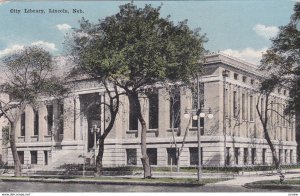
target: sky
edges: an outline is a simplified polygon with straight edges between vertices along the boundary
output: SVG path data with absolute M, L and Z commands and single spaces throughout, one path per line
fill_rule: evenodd
M 205 45 L 206 49 L 212 52 L 222 52 L 254 64 L 258 64 L 262 54 L 271 44 L 270 38 L 275 37 L 279 30 L 279 26 L 287 25 L 293 12 L 294 3 L 298 0 L 215 0 L 181 1 L 159 1 L 133 1 L 138 7 L 142 7 L 146 4 L 151 4 L 154 8 L 162 5 L 161 12 L 161 17 L 171 16 L 171 20 L 176 23 L 183 20 L 188 19 L 188 24 L 191 29 L 201 28 L 201 33 L 206 35 L 208 41 Z M 93 22 L 97 22 L 98 20 L 117 13 L 120 5 L 130 2 L 131 1 L 6 1 L 0 0 L 0 58 L 26 46 L 35 45 L 42 47 L 56 56 L 65 55 L 65 51 L 63 44 L 66 33 L 71 33 L 73 28 L 78 28 L 78 21 L 83 17 Z M 69 13 L 48 13 L 48 9 L 65 9 Z M 24 9 L 44 10 L 45 14 L 37 13 L 25 13 Z M 73 13 L 73 9 L 81 10 L 82 12 Z M 19 9 L 21 13 L 17 13 Z

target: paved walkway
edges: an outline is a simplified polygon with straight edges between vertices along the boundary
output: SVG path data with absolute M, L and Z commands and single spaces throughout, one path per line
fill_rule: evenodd
M 246 184 L 247 183 L 256 182 L 254 181 L 272 180 L 279 180 L 279 175 L 277 174 L 275 174 L 271 176 L 246 176 L 248 175 L 241 176 L 237 176 L 233 179 L 232 180 L 222 181 L 215 183 L 212 184 L 216 185 L 227 185 L 238 186 L 242 186 Z M 296 177 L 300 177 L 300 170 L 296 171 L 298 172 L 288 173 L 285 174 L 285 179 Z

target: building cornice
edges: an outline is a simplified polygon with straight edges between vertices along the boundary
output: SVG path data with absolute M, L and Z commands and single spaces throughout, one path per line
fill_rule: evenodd
M 225 64 L 226 65 L 240 70 L 248 73 L 253 74 L 259 77 L 265 78 L 267 76 L 260 71 L 259 72 L 258 66 L 255 65 L 244 61 L 240 59 L 234 57 L 221 53 L 218 53 L 214 54 L 210 54 L 206 56 L 205 55 L 205 59 L 204 64 L 207 65 L 219 63 Z

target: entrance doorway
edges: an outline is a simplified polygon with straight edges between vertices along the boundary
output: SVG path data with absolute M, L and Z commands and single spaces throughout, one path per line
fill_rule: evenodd
M 87 133 L 87 142 L 88 152 L 89 152 L 93 149 L 94 145 L 94 138 L 93 127 L 101 128 L 100 127 L 101 123 L 101 96 L 97 93 L 89 93 L 91 94 L 86 94 L 80 95 L 80 109 L 83 114 L 86 118 L 87 122 L 87 130 L 83 130 L 88 132 Z

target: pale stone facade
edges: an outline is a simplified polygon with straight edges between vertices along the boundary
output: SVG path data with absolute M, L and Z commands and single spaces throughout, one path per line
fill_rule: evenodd
M 226 161 L 228 165 L 249 165 L 272 164 L 272 157 L 269 147 L 263 136 L 263 130 L 255 106 L 259 97 L 257 90 L 259 81 L 263 76 L 255 66 L 221 54 L 214 54 L 206 57 L 205 66 L 205 75 L 200 78 L 200 82 L 203 86 L 204 109 L 210 108 L 214 116 L 212 119 L 204 118 L 203 133 L 201 137 L 202 165 L 223 166 Z M 93 152 L 94 140 L 91 132 L 92 126 L 96 125 L 101 131 L 106 123 L 106 114 L 99 103 L 105 101 L 106 97 L 104 90 L 98 83 L 91 80 L 80 80 L 75 82 L 76 86 L 73 94 L 63 100 L 52 100 L 42 101 L 35 112 L 30 106 L 26 108 L 24 118 L 20 120 L 17 133 L 18 137 L 17 147 L 23 163 L 26 164 L 58 166 L 65 163 L 82 163 L 84 157 L 93 159 Z M 174 151 L 174 143 L 170 126 L 170 97 L 165 88 L 157 88 L 157 100 L 152 102 L 146 97 L 141 97 L 141 104 L 143 108 L 143 114 L 149 128 L 147 132 L 147 146 L 152 164 L 157 166 L 164 167 L 171 164 Z M 105 150 L 103 161 L 105 166 L 117 166 L 134 165 L 141 166 L 140 131 L 140 125 L 130 118 L 131 113 L 129 102 L 126 96 L 121 96 L 122 103 L 113 129 L 106 139 Z M 271 128 L 270 132 L 272 140 L 283 164 L 296 163 L 295 124 L 287 122 L 274 112 L 270 114 Z M 180 160 L 180 166 L 195 166 L 197 158 L 197 128 L 190 124 Z M 189 121 L 183 117 L 186 110 L 192 108 L 192 94 L 187 88 L 180 88 L 180 124 L 176 130 L 176 141 L 180 148 Z M 279 111 L 281 115 L 289 92 L 283 89 L 276 89 L 271 98 L 275 106 L 274 111 Z M 3 146 L 2 152 L 4 161 L 13 164 L 10 148 Z M 225 70 L 229 70 L 229 76 L 225 80 L 221 73 Z M 157 119 L 149 116 L 150 110 L 158 114 Z M 2 127 L 7 126 L 6 121 L 1 121 Z M 226 136 L 224 136 L 224 124 L 226 128 Z

